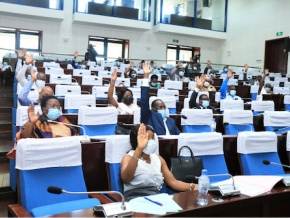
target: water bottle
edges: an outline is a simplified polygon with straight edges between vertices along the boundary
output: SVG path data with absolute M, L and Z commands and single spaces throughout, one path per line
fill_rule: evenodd
M 209 182 L 209 178 L 207 174 L 207 170 L 205 169 L 202 170 L 202 175 L 199 177 L 198 182 L 198 186 L 199 194 L 197 200 L 197 204 L 201 206 L 207 205 L 208 203 L 208 196 Z
M 215 132 L 216 130 L 216 125 L 215 118 L 213 118 L 211 125 L 211 132 Z

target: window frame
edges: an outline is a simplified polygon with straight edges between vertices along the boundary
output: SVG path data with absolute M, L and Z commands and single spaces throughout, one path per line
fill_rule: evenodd
M 195 54 L 200 54 L 200 47 L 195 47 L 182 45 L 168 44 L 167 43 L 166 50 L 166 62 L 167 62 L 171 60 L 168 60 L 168 49 L 172 49 L 176 50 L 176 65 L 180 59 L 180 52 L 181 50 L 186 51 L 192 51 L 192 55 L 191 57 L 193 58 Z M 187 62 L 190 60 L 182 60 Z M 186 48 L 181 48 L 184 47 Z

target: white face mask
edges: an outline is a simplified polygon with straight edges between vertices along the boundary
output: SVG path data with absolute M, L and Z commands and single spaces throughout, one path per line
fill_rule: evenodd
M 193 67 L 193 70 L 197 70 L 197 67 Z
M 266 87 L 265 90 L 267 93 L 270 92 L 271 89 L 268 87 Z
M 81 69 L 86 69 L 86 65 L 81 65 Z
M 205 81 L 204 84 L 205 87 L 207 87 L 211 84 L 207 81 Z
M 35 83 L 38 88 L 41 89 L 45 86 L 45 81 L 41 80 L 36 80 L 36 82 Z
M 156 141 L 155 143 L 155 140 L 151 139 L 152 140 L 149 140 L 147 145 L 144 149 L 143 152 L 144 153 L 148 155 L 153 154 L 157 147 Z

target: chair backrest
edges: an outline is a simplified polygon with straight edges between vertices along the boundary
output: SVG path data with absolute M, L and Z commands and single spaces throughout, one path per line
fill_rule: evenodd
M 142 86 L 143 80 L 144 79 L 137 79 L 136 87 L 140 88 Z
M 123 157 L 126 153 L 132 149 L 132 147 L 130 143 L 130 136 L 128 135 L 113 135 L 115 136 L 110 136 L 106 138 L 105 151 L 105 162 L 109 164 L 109 178 L 111 186 L 111 191 L 116 191 L 123 192 L 123 184 L 120 177 L 120 164 Z M 154 153 L 159 154 L 159 143 L 157 135 L 155 133 L 154 138 L 157 144 L 157 147 Z
M 126 86 L 124 87 L 130 87 L 130 79 L 128 78 L 120 78 L 118 77 L 115 82 L 115 86 L 117 86 L 121 83 L 122 83 Z
M 269 77 L 281 77 L 281 73 L 271 73 L 273 72 L 269 73 Z
M 184 98 L 183 110 L 184 109 L 190 109 L 189 106 L 189 104 L 190 98 Z
M 226 134 L 229 135 L 235 135 L 243 131 L 254 131 L 253 122 L 253 113 L 249 110 L 225 110 L 223 116 L 224 117 L 223 122 L 227 124 L 228 125 L 225 125 Z
M 16 162 L 16 167 L 19 171 L 19 181 L 20 189 L 21 203 L 29 212 L 34 208 L 47 205 L 81 199 L 87 199 L 89 195 L 58 195 L 47 193 L 47 186 L 59 186 L 65 190 L 87 192 L 82 170 L 81 151 L 81 145 L 79 140 L 74 137 L 62 137 L 64 138 L 40 139 L 22 139 L 17 143 Z
M 89 61 L 86 63 L 88 64 L 86 65 L 91 67 L 92 66 L 96 66 L 97 63 L 94 61 Z
M 236 110 L 244 110 L 244 101 L 242 100 L 221 100 L 220 103 L 220 110 L 223 111 L 227 109 Z
M 90 76 L 91 74 L 91 70 L 83 69 L 74 69 L 73 72 L 73 76 Z
M 169 108 L 176 108 L 176 98 L 172 96 L 168 97 L 161 97 L 151 96 L 149 99 L 149 105 L 151 109 L 151 105 L 154 100 L 158 99 L 162 100 L 165 104 L 166 107 Z
M 86 131 L 86 135 L 90 136 L 103 135 L 114 135 L 115 133 L 115 128 L 118 121 L 118 112 L 116 108 L 114 107 L 90 107 L 82 106 L 79 108 L 78 117 L 78 124 L 82 126 L 83 126 Z M 84 134 L 82 130 L 81 128 L 81 134 Z
M 43 62 L 43 67 L 46 68 L 60 68 L 60 64 L 59 63 L 51 62 Z
M 223 138 L 221 133 L 217 133 L 181 133 L 178 138 L 178 150 L 183 146 L 187 145 L 192 150 L 195 157 L 201 157 L 203 161 L 204 168 L 208 170 L 208 175 L 221 174 L 228 174 L 228 171 L 224 156 L 223 147 Z M 227 176 L 223 177 L 211 177 L 209 181 L 214 182 L 224 180 L 228 178 Z M 186 157 L 190 156 L 190 152 L 186 149 L 182 149 L 181 156 L 186 156 Z
M 265 111 L 274 111 L 274 101 L 252 101 L 251 108 L 254 111 L 262 112 Z
M 50 74 L 50 83 L 55 84 L 71 84 L 72 82 L 72 75 L 64 75 L 66 74 L 62 75 Z
M 197 82 L 195 81 L 190 81 L 188 84 L 188 90 L 191 90 L 191 87 L 195 86 Z
M 58 96 L 65 96 L 67 94 L 81 94 L 81 87 L 78 85 L 56 85 L 55 88 L 55 95 Z
M 290 85 L 290 82 L 285 82 L 284 85 L 284 87 L 288 87 L 289 89 Z M 288 79 L 288 78 L 287 77 L 287 79 Z
M 284 104 L 290 104 L 290 95 L 285 95 L 284 98 Z
M 181 124 L 183 127 L 183 132 L 186 133 L 194 133 L 207 132 L 211 132 L 211 125 L 213 118 L 213 111 L 210 109 L 182 109 L 181 114 L 187 117 L 187 119 L 181 118 Z
M 82 85 L 89 85 L 102 86 L 103 84 L 103 79 L 101 77 L 93 76 L 83 76 L 82 79 Z
M 46 69 L 45 67 L 45 74 L 53 74 L 60 75 L 64 75 L 64 69 L 60 68 L 56 68 L 52 67 L 51 69 L 51 67 L 47 67 Z
M 253 85 L 252 87 L 251 85 L 250 93 L 258 93 L 259 87 L 260 86 Z
M 132 91 L 134 99 L 140 99 L 141 97 L 141 88 L 128 88 Z
M 81 106 L 85 106 L 96 107 L 96 103 L 95 96 L 93 95 L 78 95 L 69 94 L 65 95 L 64 105 L 64 109 L 79 109 Z
M 170 90 L 162 89 L 158 89 L 157 93 L 157 97 L 168 97 L 172 96 L 175 97 L 176 100 L 179 100 L 179 91 L 177 90 Z
M 229 79 L 228 83 L 226 84 L 229 86 L 238 86 L 238 79 L 231 79 L 233 78 Z
M 181 81 L 177 81 L 165 80 L 164 84 L 164 88 L 167 89 L 182 90 L 183 88 L 183 82 Z
M 101 67 L 96 65 L 92 65 L 88 68 L 92 71 L 99 71 L 97 72 L 101 71 L 104 71 L 104 67 Z
M 99 86 L 93 86 L 92 89 L 92 94 L 95 95 L 96 98 L 103 98 L 107 99 L 108 97 L 108 91 L 109 87 Z M 114 87 L 114 91 L 113 96 L 115 93 L 115 89 Z
M 29 120 L 28 115 L 28 106 L 20 106 L 17 108 L 16 115 L 16 126 L 22 127 L 20 126 L 22 126 Z M 34 109 L 35 113 L 39 112 L 41 116 L 42 112 L 41 107 L 39 106 L 35 106 Z
M 98 77 L 107 78 L 111 78 L 111 74 L 113 74 L 109 71 L 99 71 L 98 73 Z
M 286 94 L 284 95 L 290 94 L 290 90 L 289 87 L 273 87 L 273 93 L 276 94 Z
M 289 127 L 290 119 L 290 112 L 288 111 L 266 111 L 264 114 L 264 126 L 265 126 L 267 131 L 275 132 L 276 134 L 280 134 L 283 132 L 287 132 L 290 127 Z
M 242 132 L 238 134 L 237 143 L 237 152 L 240 153 L 240 157 L 244 176 L 245 175 L 267 175 L 284 174 L 284 170 L 283 170 L 282 166 L 270 165 L 264 165 L 262 160 L 268 160 L 272 162 L 281 163 L 277 151 L 277 134 L 270 132 Z

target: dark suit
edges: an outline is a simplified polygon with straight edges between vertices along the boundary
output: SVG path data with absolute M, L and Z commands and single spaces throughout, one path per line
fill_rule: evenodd
M 152 126 L 154 130 L 157 135 L 166 135 L 166 131 L 164 123 L 161 114 L 155 111 L 150 110 L 149 101 L 149 92 L 150 88 L 148 87 L 141 87 L 141 123 Z M 171 135 L 179 135 L 180 131 L 175 124 L 175 120 L 171 118 L 167 117 L 166 124 L 169 131 Z
M 189 107 L 190 109 L 194 108 L 198 109 L 202 109 L 202 108 L 198 103 L 197 105 L 196 101 L 198 94 L 196 91 L 193 91 L 193 92 L 190 99 L 189 103 Z M 212 109 L 213 113 L 214 114 L 218 114 L 218 113 L 213 106 L 208 106 L 207 110 L 208 109 Z

